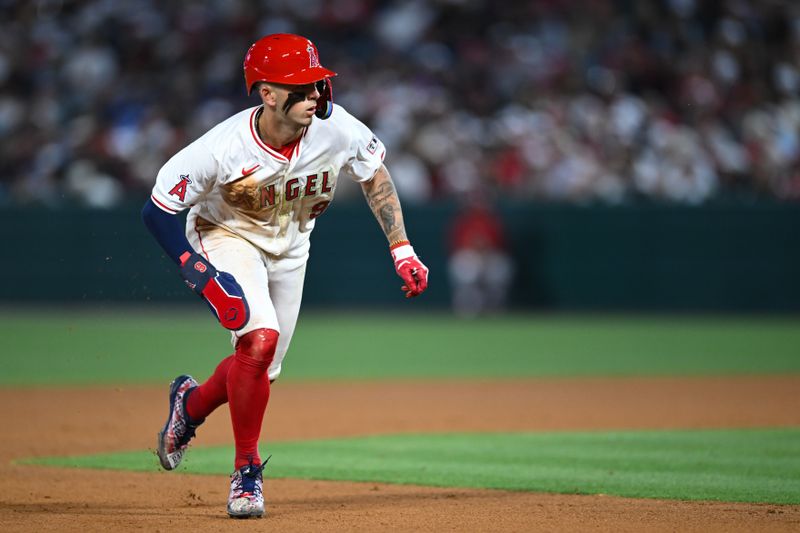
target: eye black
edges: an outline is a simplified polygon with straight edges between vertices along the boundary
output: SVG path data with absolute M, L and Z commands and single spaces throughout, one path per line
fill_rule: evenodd
M 283 107 L 284 112 L 288 113 L 289 109 L 296 103 L 304 101 L 306 98 L 306 93 L 298 91 L 293 92 L 289 93 L 286 101 Z

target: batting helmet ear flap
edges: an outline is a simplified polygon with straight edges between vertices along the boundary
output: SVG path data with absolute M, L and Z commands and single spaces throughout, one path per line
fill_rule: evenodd
M 317 101 L 316 106 L 315 116 L 321 119 L 326 119 L 330 117 L 333 111 L 332 88 L 332 84 L 330 78 L 324 78 L 315 83 L 315 86 L 320 95 Z

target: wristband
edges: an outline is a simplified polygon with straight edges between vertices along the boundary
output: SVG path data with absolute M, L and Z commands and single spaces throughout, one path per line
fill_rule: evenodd
M 180 256 L 180 273 L 186 284 L 190 288 L 200 296 L 210 280 L 217 276 L 217 271 L 211 264 L 198 254 L 187 251 Z
M 413 247 L 406 241 L 403 242 L 394 247 L 390 249 L 391 254 L 395 263 L 401 260 L 416 256 Z

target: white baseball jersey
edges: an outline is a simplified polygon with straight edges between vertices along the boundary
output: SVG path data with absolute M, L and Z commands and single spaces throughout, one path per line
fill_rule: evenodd
M 160 170 L 152 194 L 152 200 L 163 210 L 173 214 L 191 207 L 187 220 L 187 234 L 196 224 L 208 222 L 232 232 L 273 256 L 299 259 L 307 257 L 310 233 L 317 217 L 323 213 L 333 198 L 341 169 L 358 182 L 370 180 L 381 166 L 386 148 L 370 129 L 337 104 L 328 120 L 316 119 L 305 129 L 289 160 L 268 146 L 258 136 L 256 124 L 258 106 L 240 112 L 222 122 L 172 157 Z

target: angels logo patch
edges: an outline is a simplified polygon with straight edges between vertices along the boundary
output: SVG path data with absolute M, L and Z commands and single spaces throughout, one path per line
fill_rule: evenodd
M 374 135 L 366 148 L 369 153 L 374 155 L 377 149 L 378 145 L 378 140 Z
M 320 67 L 320 63 L 319 60 L 318 55 L 312 44 L 309 42 L 306 49 L 309 55 L 309 67 L 311 68 L 316 67 Z
M 178 197 L 181 202 L 185 201 L 185 197 L 187 190 L 188 185 L 192 183 L 190 179 L 188 174 L 184 175 L 180 175 L 180 180 L 169 192 L 170 195 L 173 195 Z

